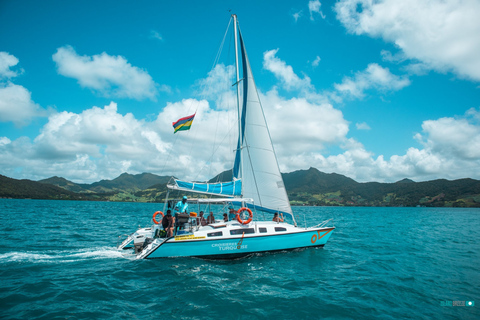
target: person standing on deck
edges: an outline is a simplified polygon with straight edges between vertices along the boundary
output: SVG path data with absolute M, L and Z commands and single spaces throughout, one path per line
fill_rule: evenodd
M 231 222 L 232 221 L 236 218 L 236 213 L 235 209 L 231 206 L 229 206 L 229 213 L 228 218 Z
M 188 208 L 187 197 L 188 196 L 184 196 L 182 200 L 177 202 L 177 203 L 174 208 L 174 211 L 177 213 L 187 213 Z

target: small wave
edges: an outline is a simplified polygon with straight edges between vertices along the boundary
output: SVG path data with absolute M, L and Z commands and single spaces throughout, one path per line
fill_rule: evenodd
M 115 248 L 107 247 L 102 248 L 86 249 L 75 251 L 59 251 L 37 252 L 12 252 L 0 254 L 0 264 L 15 262 L 20 263 L 65 263 L 82 261 L 87 260 L 130 258 L 131 254 L 126 254 L 123 252 L 119 251 Z

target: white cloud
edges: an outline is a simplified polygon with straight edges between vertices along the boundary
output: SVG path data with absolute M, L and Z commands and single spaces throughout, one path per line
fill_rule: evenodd
M 31 93 L 24 87 L 11 82 L 10 79 L 15 77 L 24 72 L 22 68 L 18 71 L 10 70 L 20 62 L 16 57 L 6 52 L 0 52 L 0 122 L 12 122 L 18 127 L 27 125 L 33 118 L 41 116 L 46 116 L 46 111 L 33 101 L 31 97 Z
M 40 135 L 33 141 L 37 147 L 37 157 L 48 159 L 64 159 L 74 157 L 78 155 L 87 154 L 92 157 L 102 157 L 102 153 L 107 153 L 111 156 L 120 159 L 138 159 L 148 156 L 154 151 L 165 153 L 169 145 L 162 142 L 160 138 L 153 129 L 145 126 L 143 121 L 136 120 L 130 112 L 125 115 L 117 114 L 117 104 L 113 102 L 103 108 L 93 107 L 78 114 L 70 112 L 61 112 L 50 116 L 49 121 L 43 128 Z
M 150 33 L 150 38 L 155 39 L 162 41 L 164 40 L 160 33 L 159 32 L 155 30 L 151 30 Z
M 19 60 L 14 56 L 6 52 L 0 52 L 0 80 L 3 78 L 12 78 L 17 76 L 22 73 L 23 73 L 23 69 L 18 70 L 20 71 L 14 71 L 10 69 L 15 66 L 19 63 Z
M 226 66 L 222 64 L 218 64 L 209 72 L 207 77 L 197 82 L 200 96 L 206 99 L 216 101 L 216 107 L 220 109 L 227 109 L 236 106 L 231 103 L 236 99 L 235 93 L 231 89 L 232 84 L 236 81 L 235 77 L 235 69 L 233 65 Z
M 131 114 L 120 114 L 114 102 L 102 108 L 92 107 L 80 113 L 62 112 L 52 114 L 38 136 L 33 141 L 24 137 L 12 140 L 7 137 L 0 137 L 0 167 L 5 168 L 2 173 L 15 178 L 32 178 L 41 179 L 58 174 L 76 182 L 91 182 L 106 178 L 111 179 L 126 171 L 131 173 L 150 172 L 162 175 L 171 174 L 186 179 L 199 180 L 208 179 L 233 165 L 238 126 L 235 108 L 223 108 L 223 104 L 214 107 L 207 100 L 185 99 L 177 102 L 168 103 L 153 122 L 136 118 Z M 376 156 L 355 139 L 348 137 L 349 123 L 343 116 L 342 112 L 328 103 L 323 103 L 308 96 L 317 97 L 308 77 L 302 79 L 295 74 L 292 67 L 275 57 L 276 49 L 266 53 L 265 66 L 272 71 L 287 88 L 303 92 L 303 97 L 286 99 L 274 88 L 265 93 L 259 92 L 282 172 L 288 172 L 313 166 L 325 172 L 335 172 L 346 175 L 360 181 L 396 181 L 406 177 L 419 181 L 442 177 L 453 179 L 465 177 L 480 178 L 480 173 L 472 176 L 480 166 L 480 110 L 471 108 L 463 116 L 424 121 L 420 133 L 414 137 L 423 144 L 423 148 L 409 148 L 404 155 L 395 155 L 386 160 L 382 155 Z M 369 88 L 392 90 L 402 87 L 406 82 L 378 65 L 370 65 L 367 70 L 359 73 L 350 80 L 358 89 L 351 92 L 362 92 Z M 215 87 L 214 91 L 205 89 L 201 92 L 210 100 L 229 95 L 233 88 L 229 85 L 221 87 L 217 86 L 221 81 L 231 76 L 231 66 L 219 65 L 205 79 L 198 81 L 201 89 L 203 84 Z M 172 121 L 195 112 L 196 116 L 190 131 L 173 134 Z M 344 151 L 338 154 L 325 155 L 331 146 L 339 145 Z M 357 130 L 366 130 L 370 127 L 365 123 L 356 123 Z
M 424 135 L 417 135 L 416 138 L 424 144 L 425 148 L 439 154 L 451 155 L 463 160 L 480 159 L 480 126 L 470 123 L 467 118 L 454 119 L 456 118 L 445 117 L 437 120 L 428 120 L 423 122 L 422 127 Z M 472 113 L 472 108 L 467 112 Z M 476 112 L 477 117 L 480 113 Z
M 371 63 L 364 71 L 357 72 L 353 78 L 347 77 L 344 78 L 342 84 L 334 84 L 335 89 L 342 94 L 357 98 L 361 98 L 365 95 L 365 91 L 373 88 L 382 91 L 397 91 L 410 84 L 409 78 L 395 75 L 390 72 L 388 68 L 384 68 L 375 63 Z
M 298 20 L 302 15 L 302 10 L 299 11 L 292 14 L 294 15 L 292 15 L 295 20 L 296 23 Z
M 341 111 L 326 103 L 320 104 L 313 103 L 304 98 L 298 98 L 286 99 L 280 96 L 277 91 L 271 90 L 265 95 L 261 95 L 261 99 L 269 126 L 273 141 L 276 142 L 275 148 L 279 156 L 283 157 L 287 157 L 292 154 L 303 154 L 308 156 L 313 151 L 319 151 L 330 145 L 341 142 L 346 136 L 349 130 L 349 123 L 344 119 Z M 283 166 L 284 170 L 293 169 L 299 169 L 290 161 L 284 161 Z
M 6 137 L 0 137 L 0 146 L 4 146 L 12 142 L 11 141 L 11 140 Z
M 51 115 L 38 136 L 32 141 L 24 137 L 11 141 L 3 139 L 4 144 L 0 143 L 0 163 L 9 164 L 4 167 L 12 177 L 19 171 L 27 177 L 46 178 L 55 175 L 60 175 L 81 182 L 91 182 L 106 178 L 113 178 L 126 171 L 143 172 L 159 172 L 166 156 L 171 150 L 171 142 L 163 140 L 160 133 L 168 128 L 158 128 L 156 123 L 137 120 L 130 112 L 124 115 L 117 113 L 117 104 L 113 102 L 103 108 L 95 107 L 87 109 L 80 113 L 66 112 L 60 112 Z
M 480 2 L 475 0 L 432 0 L 428 1 L 406 0 L 401 1 L 393 0 L 372 1 L 368 0 L 340 0 L 335 6 L 337 17 L 351 33 L 368 35 L 372 37 L 381 37 L 386 41 L 394 43 L 407 58 L 417 60 L 429 68 L 442 72 L 453 72 L 460 76 L 476 81 L 480 81 L 480 38 L 480 18 Z
M 303 89 L 303 90 L 312 88 L 311 81 L 309 77 L 305 75 L 303 79 L 302 79 L 296 75 L 291 66 L 286 64 L 283 60 L 279 59 L 276 55 L 279 49 L 275 49 L 264 52 L 264 57 L 263 66 L 266 70 L 270 71 L 280 80 L 286 90 L 298 89 Z
M 26 125 L 35 117 L 46 115 L 46 111 L 43 109 L 31 99 L 31 94 L 27 89 L 22 86 L 9 83 L 4 86 L 0 85 L 0 122 L 12 122 L 17 126 L 22 126 Z
M 402 53 L 392 54 L 390 51 L 386 50 L 381 50 L 380 55 L 381 53 L 382 59 L 382 60 L 390 62 L 394 62 L 396 63 L 405 61 L 406 59 L 405 55 Z
M 321 60 L 322 59 L 318 56 L 317 55 L 315 59 L 312 63 L 312 65 L 314 68 L 318 66 Z
M 361 122 L 363 123 L 356 123 L 356 128 L 359 130 L 369 130 L 371 129 L 369 125 L 365 122 Z
M 325 16 L 321 10 L 321 4 L 319 0 L 311 0 L 310 2 L 309 0 L 308 6 L 310 14 L 310 20 L 314 21 L 314 17 L 313 14 L 315 13 L 319 14 L 322 18 L 323 19 L 325 19 Z
M 465 114 L 467 117 L 471 117 L 473 120 L 472 122 L 476 123 L 480 123 L 480 111 L 478 111 L 474 108 L 470 108 Z
M 416 134 L 415 138 L 423 145 L 422 149 L 410 147 L 404 155 L 393 155 L 387 161 L 382 154 L 375 158 L 372 153 L 367 151 L 363 145 L 354 139 L 346 139 L 342 146 L 345 151 L 340 154 L 326 157 L 319 153 L 313 155 L 317 161 L 308 163 L 322 171 L 340 173 L 362 182 L 368 181 L 393 182 L 407 177 L 416 181 L 423 181 L 441 178 L 456 179 L 469 177 L 480 180 L 480 173 L 478 169 L 480 165 L 480 124 L 477 119 L 480 115 L 480 110 L 470 109 L 462 116 L 454 118 L 444 118 L 424 121 L 422 125 L 422 134 Z
M 52 57 L 57 65 L 58 73 L 64 76 L 77 79 L 80 86 L 92 89 L 107 97 L 131 98 L 140 100 L 146 98 L 154 100 L 157 93 L 156 85 L 149 74 L 146 71 L 131 65 L 123 56 L 111 56 L 106 53 L 92 56 L 79 56 L 71 46 L 59 47 L 56 53 Z

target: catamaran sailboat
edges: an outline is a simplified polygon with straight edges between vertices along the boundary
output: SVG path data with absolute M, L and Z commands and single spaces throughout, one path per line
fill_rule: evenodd
M 163 212 L 156 212 L 153 219 L 155 223 L 152 227 L 140 229 L 126 238 L 117 248 L 122 249 L 134 247 L 137 259 L 146 259 L 170 257 L 194 257 L 220 259 L 238 258 L 257 253 L 278 251 L 312 247 L 324 247 L 335 228 L 329 219 L 315 226 L 309 227 L 300 227 L 296 223 L 279 168 L 262 107 L 253 77 L 236 15 L 232 15 L 234 29 L 238 120 L 239 133 L 233 170 L 233 181 L 212 183 L 189 182 L 176 179 L 172 179 L 167 185 L 169 192 L 166 199 Z M 194 213 L 177 215 L 173 235 L 166 236 L 155 216 L 172 209 L 174 201 L 168 199 L 170 191 L 177 191 L 199 194 L 199 199 L 188 199 L 190 208 L 197 203 L 199 211 L 202 206 L 224 209 L 231 206 L 235 212 L 235 219 L 216 221 L 209 224 L 199 223 L 199 217 Z M 271 220 L 275 213 L 285 217 L 286 223 L 281 219 Z M 240 47 L 242 78 L 240 76 L 238 46 Z

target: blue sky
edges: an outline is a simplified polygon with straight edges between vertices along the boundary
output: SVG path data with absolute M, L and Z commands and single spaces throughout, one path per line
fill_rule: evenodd
M 235 132 L 226 128 L 236 126 L 230 100 L 232 79 L 231 38 L 227 35 L 219 64 L 212 68 L 230 18 L 229 10 L 237 15 L 282 172 L 315 167 L 322 171 L 340 173 L 357 180 L 393 182 L 405 178 L 421 181 L 436 179 L 480 178 L 480 2 L 475 0 L 453 1 L 389 0 L 296 1 L 24 1 L 0 1 L 0 174 L 15 178 L 37 180 L 57 175 L 76 182 L 93 182 L 102 179 L 113 179 L 125 171 L 134 174 L 144 172 L 195 179 L 207 179 L 232 166 Z M 172 122 L 197 111 L 192 130 L 173 134 Z

